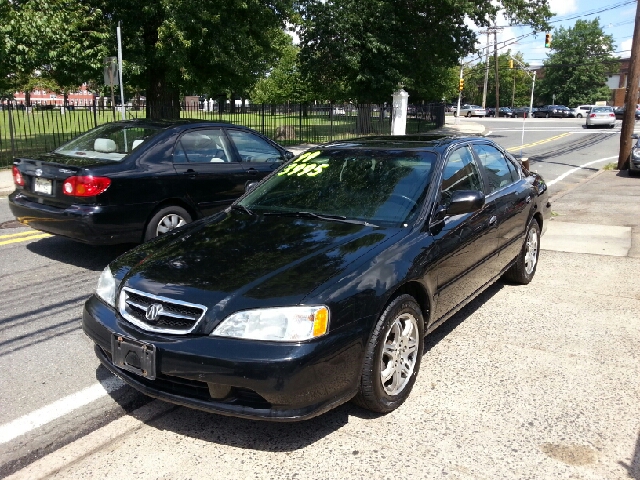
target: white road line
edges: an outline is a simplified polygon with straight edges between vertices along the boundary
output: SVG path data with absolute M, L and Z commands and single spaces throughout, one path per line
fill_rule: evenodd
M 8 423 L 0 426 L 0 444 L 6 443 L 37 428 L 53 421 L 106 395 L 117 390 L 125 385 L 123 381 L 116 377 L 112 377 L 105 380 L 101 383 L 95 384 L 82 390 L 63 398 Z
M 489 133 L 484 134 L 484 136 L 490 136 L 492 133 L 492 131 L 487 132 Z
M 611 157 L 603 158 L 586 163 L 578 167 L 572 169 L 564 173 L 558 177 L 546 183 L 550 186 L 562 180 L 568 176 L 584 168 L 599 162 L 601 162 L 618 158 L 618 156 L 613 156 Z

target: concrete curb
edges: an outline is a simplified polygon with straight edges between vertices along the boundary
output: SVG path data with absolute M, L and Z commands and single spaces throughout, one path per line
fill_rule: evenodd
M 562 198 L 566 195 L 570 193 L 577 188 L 591 181 L 608 170 L 601 169 L 577 183 L 571 186 L 565 190 L 560 192 L 549 198 L 549 202 L 553 203 L 553 202 L 558 200 Z

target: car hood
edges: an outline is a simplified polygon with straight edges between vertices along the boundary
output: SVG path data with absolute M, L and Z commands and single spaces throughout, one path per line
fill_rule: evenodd
M 208 323 L 221 319 L 238 310 L 261 307 L 301 304 L 310 293 L 333 277 L 339 278 L 340 274 L 357 259 L 380 246 L 403 230 L 395 228 L 378 228 L 361 225 L 286 216 L 274 216 L 250 215 L 234 211 L 209 218 L 172 235 L 173 239 L 143 244 L 112 263 L 112 271 L 126 286 L 152 294 L 207 306 Z

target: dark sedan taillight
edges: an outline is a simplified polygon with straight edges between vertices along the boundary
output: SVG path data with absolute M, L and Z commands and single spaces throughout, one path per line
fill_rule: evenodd
M 63 193 L 70 196 L 87 197 L 99 195 L 107 189 L 111 183 L 111 180 L 107 177 L 85 176 L 73 176 L 65 179 L 63 186 Z
M 25 184 L 24 178 L 18 168 L 14 165 L 12 169 L 14 183 L 18 186 L 24 186 Z

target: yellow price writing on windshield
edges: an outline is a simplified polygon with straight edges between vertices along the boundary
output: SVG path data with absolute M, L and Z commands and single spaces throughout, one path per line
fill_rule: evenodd
M 328 164 L 323 164 L 307 163 L 311 160 L 322 154 L 319 150 L 314 152 L 307 152 L 303 154 L 280 172 L 277 174 L 280 176 L 316 176 L 329 166 Z

